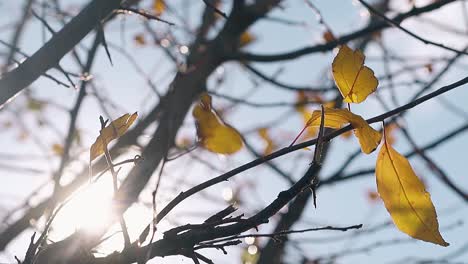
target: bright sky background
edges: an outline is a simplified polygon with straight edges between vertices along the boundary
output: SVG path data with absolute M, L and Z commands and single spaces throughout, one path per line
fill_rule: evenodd
M 427 185 L 438 213 L 442 235 L 452 246 L 444 248 L 427 243 L 411 240 L 392 225 L 379 232 L 353 238 L 353 232 L 319 232 L 293 236 L 299 240 L 308 238 L 312 240 L 300 246 L 310 256 L 324 256 L 348 249 L 361 248 L 381 240 L 408 239 L 409 243 L 388 246 L 338 259 L 338 263 L 389 263 L 407 256 L 430 258 L 442 257 L 466 246 L 468 229 L 463 221 L 468 215 L 466 204 L 439 181 L 417 157 L 410 160 L 415 170 Z M 364 228 L 369 228 L 391 220 L 382 203 L 370 203 L 367 197 L 368 191 L 375 190 L 375 177 L 370 175 L 336 186 L 327 186 L 318 191 L 318 209 L 309 204 L 302 219 L 294 228 L 364 224 Z M 229 182 L 215 186 L 203 196 L 198 194 L 187 200 L 173 211 L 167 221 L 161 222 L 160 231 L 164 231 L 176 224 L 199 223 L 212 213 L 226 206 L 222 194 L 241 183 L 257 186 L 256 192 L 243 186 L 243 204 L 238 212 L 248 214 L 272 201 L 288 185 L 264 165 L 236 176 Z M 113 119 L 127 112 L 138 111 L 143 117 L 156 101 L 155 95 L 124 57 L 111 49 L 114 66 L 110 64 L 101 48 L 92 73 L 101 95 L 114 101 L 118 107 L 110 109 Z M 317 22 L 314 14 L 302 1 L 288 0 L 271 15 L 307 23 L 302 27 L 292 27 L 269 21 L 259 22 L 250 31 L 259 39 L 246 49 L 253 52 L 264 53 L 282 52 L 322 42 L 323 29 Z M 105 28 L 109 43 L 123 46 L 136 60 L 157 85 L 160 91 L 164 91 L 174 75 L 170 62 L 155 46 L 139 47 L 133 41 L 133 36 L 143 31 L 140 18 L 133 16 L 117 19 Z M 65 237 L 79 227 L 95 227 L 105 216 L 106 202 L 112 195 L 110 175 L 106 175 L 97 184 L 77 195 L 57 218 L 51 237 L 57 239 Z M 51 151 L 46 159 L 32 159 L 18 164 L 47 171 L 39 174 L 18 173 L 1 169 L 0 218 L 10 209 L 17 207 L 32 191 L 45 182 L 58 165 L 59 159 Z M 405 119 L 409 130 L 419 144 L 423 145 L 466 122 L 468 117 L 455 116 L 444 108 L 436 99 L 412 109 Z M 253 64 L 264 72 L 274 74 L 279 68 L 284 68 L 279 80 L 289 83 L 316 86 L 330 83 L 330 68 L 334 53 L 319 53 L 288 62 L 273 64 Z M 23 141 L 18 141 L 19 129 L 15 127 L 0 132 L 1 153 L 12 153 L 24 155 L 41 155 L 45 153 L 35 144 L 34 137 L 46 149 L 62 140 L 56 133 L 50 130 L 36 128 L 37 116 L 33 114 L 23 115 L 24 124 L 35 133 Z M 162 206 L 180 191 L 190 188 L 189 184 L 198 183 L 221 174 L 203 166 L 190 163 L 187 157 L 168 164 L 159 201 Z M 338 36 L 360 28 L 367 23 L 367 13 L 360 5 L 350 0 L 312 0 L 320 9 L 324 18 Z M 465 164 L 468 135 L 464 134 L 428 153 L 458 185 L 468 191 Z M 77 120 L 82 134 L 81 161 L 73 164 L 67 171 L 69 177 L 76 171 L 87 166 L 87 150 L 99 132 L 98 116 L 104 113 L 94 98 L 88 97 Z M 250 91 L 252 84 L 240 65 L 231 62 L 224 65 L 209 83 L 208 88 L 217 92 L 240 97 Z M 393 52 L 402 56 L 424 57 L 438 55 L 452 57 L 453 53 L 423 44 L 395 29 L 388 29 L 382 36 L 386 46 Z M 225 120 L 241 131 L 250 131 L 286 112 L 283 108 L 255 108 L 245 106 L 233 109 Z M 64 88 L 43 77 L 32 85 L 33 94 L 38 98 L 49 99 L 62 106 L 72 107 L 78 90 Z M 401 24 L 427 38 L 461 50 L 466 43 L 466 37 L 445 33 L 428 23 L 409 20 Z M 359 147 L 356 139 L 335 139 L 321 177 L 328 176 Z M 298 179 L 306 169 L 313 152 L 304 150 L 275 160 L 277 165 Z M 212 163 L 223 173 L 253 159 L 246 150 L 231 157 L 221 157 L 199 149 L 195 154 Z M 290 115 L 272 133 L 280 146 L 287 146 L 301 129 L 301 116 L 290 110 Z M 294 102 L 297 94 L 265 84 L 247 99 L 252 102 Z M 457 2 L 427 16 L 463 31 L 468 31 L 462 15 L 462 4 Z M 131 208 L 126 214 L 132 237 L 136 237 L 151 219 L 151 212 L 141 203 Z M 38 21 L 33 18 L 19 47 L 30 55 L 43 44 L 42 29 Z M 0 0 L 0 27 L 19 19 L 21 8 L 17 1 Z M 0 262 L 13 263 L 13 255 L 23 256 L 32 232 L 25 232 L 19 239 L 10 244 L 7 254 L 0 255 Z M 59 132 L 66 133 L 68 118 L 66 113 L 49 105 L 44 111 L 47 120 L 56 125 Z M 433 87 L 440 87 L 465 77 L 467 59 L 459 59 L 458 64 Z M 352 107 L 353 111 L 367 118 L 385 112 L 372 95 L 363 105 Z M 381 49 L 375 44 L 370 44 L 364 53 L 369 57 L 367 64 L 381 77 L 384 73 L 382 65 L 371 59 L 381 55 Z M 220 251 L 212 250 L 208 254 L 217 263 L 239 263 L 240 252 L 232 247 L 226 257 Z M 443 96 L 447 100 L 466 110 L 467 88 L 463 86 Z M 349 167 L 349 172 L 375 166 L 376 153 L 359 158 Z M 9 110 L 24 105 L 24 96 L 19 96 L 0 116 L 0 123 L 17 120 L 17 116 Z M 178 134 L 179 138 L 194 138 L 196 134 L 191 116 Z M 405 103 L 420 88 L 398 87 L 399 104 Z M 401 135 L 397 135 L 396 149 L 402 154 L 412 149 Z M 120 243 L 121 235 L 117 234 L 103 246 L 103 252 L 110 252 Z M 74 13 L 87 1 L 73 0 L 62 5 Z M 391 6 L 400 11 L 409 11 L 408 1 L 398 0 Z M 182 37 L 184 33 L 179 27 L 172 30 L 178 36 L 180 45 L 188 45 L 190 40 Z M 338 243 L 326 243 L 319 238 L 350 236 Z M 258 136 L 250 133 L 248 142 L 261 148 L 263 144 Z M 227 73 L 222 87 L 216 87 L 215 78 L 223 71 Z M 221 108 L 231 103 L 214 96 L 214 108 Z M 77 69 L 69 56 L 60 64 L 67 69 Z M 157 259 L 151 263 L 180 263 L 176 258 Z M 180 0 L 176 2 L 202 7 L 202 1 Z M 151 187 L 140 196 L 144 202 L 151 201 Z M 0 39 L 9 41 L 11 31 L 1 29 Z M 169 28 L 163 24 L 151 21 L 154 29 L 163 31 Z M 186 15 L 191 21 L 199 22 L 196 9 Z M 295 249 L 290 248 L 289 263 L 296 263 Z M 422 71 L 418 74 L 422 80 L 429 80 L 434 76 Z M 132 150 L 117 161 L 133 157 L 138 151 Z M 36 202 L 51 190 L 50 186 L 38 195 Z M 389 93 L 381 90 L 380 95 L 389 103 Z M 261 231 L 269 231 L 274 225 L 261 226 Z M 95 36 L 91 34 L 84 43 L 89 44 Z M 434 65 L 435 74 L 444 64 Z M 121 23 L 125 24 L 125 33 L 121 34 Z M 122 169 L 121 176 L 129 169 L 128 165 Z M 415 1 L 418 6 L 430 1 Z M 56 31 L 61 27 L 57 24 L 52 24 Z M 79 211 L 86 219 L 76 217 Z M 55 70 L 50 72 L 63 79 Z M 170 14 L 162 16 L 171 21 Z M 154 178 L 148 186 L 154 186 Z M 457 259 L 462 262 L 466 257 Z

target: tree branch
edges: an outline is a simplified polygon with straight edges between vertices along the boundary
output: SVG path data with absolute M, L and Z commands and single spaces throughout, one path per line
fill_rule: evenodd
M 66 25 L 43 46 L 35 53 L 16 68 L 5 75 L 0 81 L 0 108 L 7 102 L 51 68 L 56 66 L 63 57 L 92 30 L 98 25 L 115 10 L 120 6 L 121 0 L 111 0 L 105 1 L 97 0 L 93 0 L 75 17 Z
M 241 60 L 263 62 L 274 62 L 286 60 L 291 60 L 306 55 L 319 52 L 323 52 L 331 50 L 337 46 L 358 38 L 374 33 L 391 26 L 384 21 L 380 21 L 370 25 L 362 29 L 340 37 L 336 40 L 327 43 L 309 47 L 302 48 L 297 50 L 288 52 L 268 55 L 264 55 L 248 53 L 243 53 L 241 52 L 228 55 L 227 59 L 232 60 Z M 419 8 L 415 8 L 405 13 L 395 16 L 392 20 L 399 24 L 406 19 L 436 10 L 450 3 L 456 2 L 456 0 L 440 0 Z

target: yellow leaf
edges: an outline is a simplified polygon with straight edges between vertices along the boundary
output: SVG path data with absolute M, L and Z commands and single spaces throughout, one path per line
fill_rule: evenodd
M 165 0 L 154 0 L 153 5 L 153 9 L 156 15 L 158 16 L 162 15 L 162 14 L 166 9 L 166 5 L 164 1 Z
M 206 93 L 203 93 L 200 97 L 200 103 L 199 103 L 203 108 L 208 110 L 212 110 L 212 100 L 211 96 Z
M 428 73 L 432 73 L 433 71 L 433 65 L 430 63 L 429 63 L 425 65 L 425 67 Z
M 369 154 L 373 152 L 377 147 L 380 143 L 382 137 L 381 133 L 373 129 L 361 116 L 357 116 L 356 122 L 350 122 L 355 128 L 354 132 L 359 141 L 361 148 L 364 153 Z
M 333 42 L 331 41 L 336 41 L 336 37 L 334 35 L 331 31 L 327 30 L 328 31 L 324 32 L 322 36 L 326 43 Z
M 268 132 L 268 129 L 266 128 L 260 128 L 258 131 L 258 135 L 265 141 L 266 145 L 264 152 L 264 155 L 267 155 L 273 152 L 273 151 L 276 147 L 276 146 L 273 141 Z
M 232 154 L 238 151 L 242 148 L 243 144 L 242 138 L 239 132 L 235 129 L 222 121 L 212 108 L 211 101 L 211 97 L 206 93 L 201 96 L 200 101 L 194 108 L 192 114 L 196 121 L 197 130 L 197 134 L 203 147 L 212 152 L 222 154 Z
M 374 75 L 373 71 L 364 65 L 365 55 L 359 50 L 354 51 L 345 45 L 341 45 L 339 51 L 332 64 L 333 75 L 335 82 L 343 97 L 345 102 L 352 103 L 359 103 L 365 100 L 369 94 L 375 91 L 378 85 L 378 81 Z
M 135 35 L 134 38 L 135 43 L 141 46 L 147 45 L 146 44 L 146 40 L 144 35 L 140 33 L 140 34 Z
M 325 110 L 325 117 L 324 126 L 329 128 L 338 129 L 342 127 L 346 124 L 350 122 L 351 115 L 352 113 L 345 109 L 340 109 L 324 108 Z M 308 126 L 320 126 L 321 120 L 321 110 L 317 110 L 312 113 L 312 115 L 310 118 L 307 123 Z
M 248 32 L 245 32 L 241 34 L 240 39 L 240 44 L 239 44 L 241 48 L 246 46 L 256 41 L 257 37 L 252 34 Z
M 376 170 L 376 175 L 377 187 L 379 194 L 382 199 L 396 226 L 403 232 L 414 238 L 444 246 L 449 245 L 442 237 L 439 231 L 439 226 L 435 209 L 429 194 L 425 189 L 424 185 L 414 172 L 410 164 L 406 158 L 394 150 L 391 145 L 385 142 L 381 148 L 377 159 Z
M 334 102 L 336 101 L 331 101 L 323 103 L 323 106 L 327 108 L 334 108 L 336 103 Z
M 373 190 L 368 190 L 366 194 L 367 198 L 369 202 L 374 203 L 378 201 L 380 201 L 380 197 L 378 193 L 379 192 L 377 192 Z
M 304 124 L 306 128 L 302 137 L 302 139 L 306 139 L 314 137 L 317 135 L 318 129 L 317 127 L 308 126 L 308 122 L 312 116 L 313 112 L 307 108 L 306 103 L 313 102 L 322 104 L 326 107 L 330 108 L 334 107 L 335 103 L 334 101 L 324 102 L 323 98 L 317 93 L 307 93 L 303 91 L 299 91 L 297 94 L 297 98 L 295 107 L 296 111 L 300 113 L 302 117 Z
M 52 146 L 52 151 L 55 155 L 60 156 L 63 154 L 64 150 L 62 145 L 57 143 L 54 143 Z
M 93 161 L 95 158 L 104 153 L 104 148 L 107 147 L 108 143 L 117 138 L 125 134 L 128 129 L 134 122 L 138 115 L 136 112 L 131 115 L 128 113 L 111 122 L 110 124 L 100 131 L 100 135 L 96 139 L 90 149 L 90 161 Z
M 354 128 L 354 132 L 359 141 L 361 148 L 364 153 L 368 154 L 372 152 L 376 149 L 379 144 L 381 140 L 381 133 L 373 129 L 361 116 L 354 114 L 346 109 L 334 109 L 325 107 L 325 119 L 324 126 L 330 128 L 339 129 L 349 122 Z M 321 120 L 321 110 L 317 110 L 312 113 L 312 117 L 308 120 L 307 125 L 310 126 L 320 126 Z

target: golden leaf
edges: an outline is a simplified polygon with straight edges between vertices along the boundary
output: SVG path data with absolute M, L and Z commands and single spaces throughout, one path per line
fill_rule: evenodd
M 336 41 L 336 39 L 334 35 L 331 31 L 327 30 L 328 31 L 324 32 L 322 36 L 326 43 L 333 42 L 331 41 Z
M 369 202 L 374 203 L 378 201 L 380 201 L 380 197 L 378 193 L 379 192 L 377 192 L 373 190 L 368 190 L 366 194 L 367 198 Z
M 161 13 L 164 13 L 166 9 L 166 5 L 164 0 L 154 0 L 153 5 L 153 9 L 156 15 L 159 16 L 163 14 Z
M 393 149 L 391 145 L 385 142 L 381 148 L 377 159 L 376 170 L 376 175 L 377 187 L 379 194 L 392 218 L 396 226 L 403 232 L 414 238 L 443 246 L 450 245 L 442 237 L 439 231 L 439 225 L 437 219 L 437 215 L 429 194 L 425 189 L 424 185 L 414 172 L 410 164 L 406 158 Z
M 324 108 L 325 112 L 325 117 L 324 126 L 329 128 L 338 129 L 342 127 L 346 124 L 349 123 L 350 115 L 352 113 L 345 109 L 340 109 Z M 321 110 L 317 110 L 312 113 L 312 115 L 310 118 L 307 122 L 308 127 L 309 126 L 320 126 L 321 120 Z
M 334 109 L 325 107 L 325 119 L 324 126 L 330 128 L 339 129 L 349 122 L 354 128 L 354 132 L 359 141 L 361 148 L 364 153 L 368 154 L 372 152 L 376 149 L 379 144 L 381 140 L 381 133 L 373 129 L 361 116 L 354 114 L 346 109 Z M 320 126 L 321 120 L 321 109 L 313 112 L 311 117 L 306 124 L 309 126 Z
M 371 127 L 361 116 L 357 116 L 355 121 L 351 121 L 351 123 L 355 128 L 354 132 L 359 141 L 361 148 L 364 153 L 369 154 L 373 152 L 377 147 L 380 143 L 382 136 L 382 134 Z
M 428 73 L 431 73 L 429 74 L 433 73 L 433 65 L 430 63 L 429 63 L 425 65 L 424 66 Z
M 100 131 L 100 135 L 96 139 L 90 149 L 90 161 L 93 161 L 95 158 L 104 153 L 104 148 L 107 147 L 108 143 L 117 138 L 125 134 L 128 129 L 134 122 L 138 116 L 136 112 L 131 115 L 128 113 L 111 122 L 110 124 Z
M 359 50 L 354 51 L 345 45 L 341 45 L 339 51 L 332 64 L 333 75 L 335 82 L 343 97 L 345 102 L 352 103 L 359 103 L 365 100 L 368 95 L 375 91 L 378 85 L 378 81 L 374 75 L 373 71 L 371 69 L 364 65 L 365 55 Z
M 54 143 L 52 146 L 52 151 L 55 155 L 59 156 L 63 155 L 64 149 L 62 145 L 57 143 Z
M 257 38 L 252 34 L 246 31 L 247 32 L 242 33 L 240 37 L 239 45 L 241 48 L 253 43 L 254 42 L 255 42 Z
M 242 148 L 243 144 L 242 138 L 239 132 L 235 129 L 222 121 L 212 108 L 211 102 L 211 98 L 212 97 L 205 93 L 201 96 L 200 101 L 194 108 L 192 114 L 196 121 L 197 130 L 197 134 L 203 147 L 212 152 L 222 154 L 232 154 L 238 151 Z
M 141 46 L 147 45 L 146 44 L 146 40 L 144 35 L 140 33 L 140 34 L 135 35 L 134 38 L 135 43 Z

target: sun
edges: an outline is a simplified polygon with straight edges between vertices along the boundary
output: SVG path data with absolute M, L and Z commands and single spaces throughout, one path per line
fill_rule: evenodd
M 111 207 L 113 194 L 112 180 L 108 177 L 102 177 L 96 182 L 85 186 L 72 195 L 70 199 L 59 211 L 52 225 L 52 236 L 62 238 L 71 234 L 78 229 L 82 229 L 89 232 L 97 232 L 106 226 L 112 220 L 113 214 Z
M 110 175 L 104 175 L 97 181 L 91 184 L 85 186 L 72 195 L 68 202 L 61 208 L 53 222 L 49 238 L 53 241 L 57 241 L 63 239 L 72 234 L 79 229 L 91 233 L 100 233 L 104 230 L 107 230 L 104 241 L 99 248 L 99 253 L 121 250 L 123 245 L 122 231 L 119 223 L 112 223 L 115 219 L 115 215 L 112 209 L 112 199 L 114 194 L 112 180 Z M 138 237 L 147 224 L 151 222 L 152 216 L 152 209 L 145 205 L 137 203 L 130 207 L 124 215 L 129 235 L 133 241 Z M 157 237 L 163 236 L 158 232 Z

